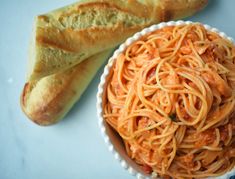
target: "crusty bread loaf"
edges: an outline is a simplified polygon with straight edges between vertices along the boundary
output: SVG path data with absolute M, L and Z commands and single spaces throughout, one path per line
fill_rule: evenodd
M 35 21 L 33 39 L 30 48 L 30 61 L 29 78 L 25 86 L 21 96 L 21 106 L 26 115 L 36 123 L 42 125 L 50 125 L 62 119 L 81 95 L 101 65 L 107 58 L 112 50 L 106 50 L 114 47 L 123 41 L 129 36 L 145 27 L 158 22 L 176 19 L 186 17 L 194 13 L 202 8 L 206 5 L 207 0 L 85 0 L 74 4 L 37 17 Z M 101 53 L 98 52 L 105 51 Z
M 35 53 L 30 57 L 31 63 L 29 73 L 29 80 L 33 81 L 49 75 L 63 71 L 79 63 L 85 59 L 97 53 L 116 46 L 132 34 L 149 25 L 163 21 L 182 18 L 191 15 L 205 6 L 208 0 L 85 0 L 59 9 L 46 14 L 37 16 L 35 21 L 35 36 L 33 42 L 33 46 Z
M 95 55 L 87 59 L 75 66 L 63 72 L 48 76 L 43 78 L 38 81 L 30 82 L 26 83 L 21 96 L 21 106 L 26 115 L 34 122 L 40 125 L 49 125 L 55 123 L 65 116 L 65 115 L 70 109 L 73 105 L 80 97 L 100 67 L 109 56 L 113 50 L 110 49 Z

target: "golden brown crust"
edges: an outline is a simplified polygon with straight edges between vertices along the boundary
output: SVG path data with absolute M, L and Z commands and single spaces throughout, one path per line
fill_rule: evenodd
M 40 125 L 50 125 L 55 123 L 61 119 L 69 110 L 78 99 L 86 88 L 98 69 L 112 52 L 112 50 L 107 50 L 107 51 L 97 54 L 89 58 L 72 68 L 64 72 L 53 75 L 43 78 L 37 82 L 29 82 L 25 84 L 21 97 L 20 101 L 21 107 L 24 112 L 31 120 Z
M 37 80 L 45 76 L 63 71 L 79 63 L 88 57 L 106 49 L 114 47 L 124 41 L 125 39 L 141 29 L 147 26 L 163 21 L 173 20 L 191 15 L 206 5 L 207 0 L 180 0 L 176 1 L 172 0 L 148 0 L 144 1 L 130 0 L 126 1 L 118 0 L 91 0 L 87 2 L 81 2 L 47 14 L 38 16 L 36 27 L 36 48 L 42 49 L 34 58 L 35 63 L 31 70 L 31 75 L 30 80 Z M 42 48 L 49 48 L 51 52 L 48 58 L 44 54 L 49 53 Z M 63 57 L 66 52 L 68 57 Z
M 189 16 L 200 10 L 206 6 L 208 2 L 208 0 L 180 0 L 176 1 L 170 0 L 165 0 L 160 2 L 163 4 L 160 7 L 160 21 L 168 21 L 174 19 L 178 19 L 183 18 L 187 16 Z
M 75 31 L 71 29 L 67 29 L 58 32 L 56 29 L 50 28 L 39 28 L 38 31 L 37 41 L 38 47 L 42 49 L 42 51 L 38 56 L 37 64 L 34 68 L 33 74 L 31 79 L 37 79 L 42 77 L 47 73 L 46 69 L 50 68 L 50 72 L 47 74 L 56 73 L 65 70 L 79 63 L 86 58 L 95 53 L 112 48 L 123 41 L 127 37 L 143 28 L 142 26 L 137 26 L 128 28 L 128 31 L 122 24 L 118 24 L 114 27 L 108 28 L 101 28 L 95 27 L 78 31 Z M 54 53 L 60 54 L 60 59 L 58 58 L 59 67 L 55 66 L 55 63 L 46 63 L 49 61 L 53 61 L 55 57 L 54 58 Z M 71 57 L 63 61 L 63 54 L 57 50 L 63 51 L 61 52 L 65 53 L 69 53 Z M 47 48 L 54 51 L 50 57 L 42 48 Z M 80 58 L 77 57 L 80 56 Z
M 62 95 L 69 95 L 69 91 L 65 93 L 66 86 L 62 89 L 57 88 L 55 89 L 48 88 L 48 91 L 44 94 L 43 98 L 45 99 L 43 102 L 41 101 L 36 104 L 30 111 L 26 108 L 28 108 L 26 101 L 26 94 L 30 95 L 31 90 L 28 90 L 31 84 L 30 83 L 26 83 L 22 94 L 21 97 L 21 107 L 24 112 L 31 120 L 40 125 L 48 125 L 53 124 L 57 122 L 57 120 L 55 120 L 56 116 L 60 114 L 63 109 L 63 108 L 60 104 L 61 100 L 65 97 Z M 51 90 L 53 91 L 57 91 L 60 93 L 58 93 L 51 98 Z M 47 101 L 46 99 L 51 99 Z
M 88 9 L 98 8 L 99 9 L 115 9 L 121 12 L 121 11 L 127 13 L 131 13 L 133 16 L 134 14 L 126 9 L 122 9 L 122 8 L 116 5 L 109 2 L 105 2 L 104 1 L 100 2 L 92 2 L 83 4 L 79 4 L 76 9 L 73 9 L 75 10 L 68 12 L 70 13 L 65 13 L 60 16 L 69 16 L 75 13 L 78 13 L 80 11 L 84 11 Z M 140 7 L 143 8 L 143 7 L 144 6 Z
M 130 27 L 129 29 L 125 29 L 125 27 L 121 24 L 117 24 L 115 27 L 107 28 L 94 27 L 87 29 L 76 31 L 75 31 L 70 28 L 68 28 L 62 31 L 58 31 L 58 29 L 52 28 L 39 28 L 38 31 L 37 39 L 36 39 L 39 45 L 51 47 L 60 49 L 64 51 L 73 52 L 78 52 L 90 47 L 95 44 L 97 48 L 102 45 L 102 48 L 111 48 L 115 46 L 123 40 L 122 36 L 127 36 L 127 34 L 131 34 L 141 29 L 143 27 L 141 26 Z M 113 41 L 112 38 L 114 36 L 116 37 Z M 101 50 L 97 50 L 95 51 L 99 51 Z
M 144 1 L 132 0 L 122 1 L 124 0 L 87 0 L 87 2 L 78 3 L 37 17 L 33 54 L 31 58 L 33 66 L 31 70 L 31 80 L 40 79 L 38 82 L 32 81 L 25 84 L 21 97 L 21 106 L 26 115 L 35 122 L 41 125 L 47 125 L 55 123 L 64 116 L 75 102 L 80 96 L 94 75 L 103 60 L 99 54 L 89 60 L 83 61 L 89 57 L 104 50 L 114 47 L 122 42 L 129 36 L 145 27 L 155 23 L 181 18 L 191 15 L 203 7 L 207 4 L 207 0 L 148 0 Z M 90 21 L 86 21 L 94 10 L 97 14 L 94 15 L 102 18 L 97 21 L 93 22 L 93 16 Z M 71 25 L 70 21 L 77 20 L 77 26 Z M 79 19 L 84 13 L 88 13 L 83 20 Z M 110 16 L 106 15 L 111 12 L 116 12 Z M 84 73 L 87 79 L 81 77 Z M 97 57 L 101 61 L 96 61 Z M 111 23 L 112 16 L 114 20 Z M 105 21 L 100 23 L 100 20 Z

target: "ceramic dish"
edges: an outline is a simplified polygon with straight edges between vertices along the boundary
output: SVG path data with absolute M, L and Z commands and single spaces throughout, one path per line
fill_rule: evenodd
M 156 30 L 167 26 L 179 25 L 190 24 L 194 22 L 188 21 L 170 21 L 172 22 L 163 23 L 157 24 L 159 25 L 154 25 L 148 28 L 143 29 L 142 31 L 137 33 L 133 36 L 129 38 L 115 51 L 113 55 L 109 60 L 107 64 L 104 69 L 104 71 L 101 77 L 100 83 L 98 87 L 97 100 L 97 112 L 98 116 L 99 124 L 104 140 L 108 147 L 109 151 L 113 153 L 114 157 L 119 161 L 122 167 L 129 171 L 129 173 L 137 177 L 138 179 L 157 178 L 159 177 L 154 176 L 150 176 L 143 173 L 143 172 L 137 164 L 132 159 L 128 157 L 121 139 L 118 135 L 105 121 L 102 116 L 103 112 L 102 105 L 103 92 L 105 87 L 106 81 L 107 78 L 115 60 L 119 54 L 125 50 L 128 46 L 141 37 L 147 34 Z M 226 38 L 234 43 L 233 38 L 229 37 L 224 33 L 219 31 L 218 29 L 210 27 L 209 25 L 204 25 L 204 26 L 207 30 L 215 32 L 219 34 L 222 38 Z M 218 179 L 228 179 L 232 176 L 235 175 L 235 169 L 233 169 L 233 170 L 229 172 L 222 176 L 215 178 Z

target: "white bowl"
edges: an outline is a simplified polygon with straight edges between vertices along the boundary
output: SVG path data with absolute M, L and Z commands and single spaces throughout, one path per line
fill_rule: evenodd
M 103 118 L 102 113 L 103 115 L 102 101 L 104 89 L 106 84 L 106 80 L 117 56 L 125 50 L 128 46 L 141 37 L 147 34 L 156 30 L 167 26 L 180 25 L 190 24 L 195 23 L 190 21 L 172 21 L 168 22 L 164 22 L 157 25 L 153 25 L 147 28 L 146 28 L 129 38 L 122 44 L 119 47 L 114 53 L 112 57 L 109 59 L 108 63 L 105 67 L 99 83 L 97 97 L 97 113 L 99 122 L 99 126 L 105 142 L 107 144 L 109 151 L 113 153 L 114 157 L 119 161 L 122 167 L 129 171 L 129 173 L 135 176 L 139 179 L 144 179 L 155 178 L 157 179 L 159 177 L 144 174 L 140 168 L 127 154 L 121 139 L 113 129 L 107 124 Z M 209 25 L 204 24 L 204 26 L 207 30 L 212 31 L 218 33 L 221 37 L 230 40 L 234 45 L 234 40 L 230 37 L 227 36 L 224 32 L 220 32 L 218 29 L 210 27 Z M 222 176 L 216 177 L 216 179 L 228 179 L 235 174 L 235 168 L 229 172 Z

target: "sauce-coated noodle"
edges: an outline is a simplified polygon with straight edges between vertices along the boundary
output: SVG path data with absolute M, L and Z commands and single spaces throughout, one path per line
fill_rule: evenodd
M 149 173 L 153 171 L 163 177 L 182 178 L 200 178 L 221 175 L 234 168 L 235 162 L 235 120 L 234 116 L 235 96 L 235 48 L 232 43 L 213 32 L 207 31 L 201 24 L 189 24 L 191 25 L 169 26 L 155 31 L 143 37 L 129 46 L 125 51 L 118 56 L 111 71 L 111 77 L 107 84 L 105 95 L 106 97 L 103 104 L 105 120 L 116 130 L 123 140 L 125 145 L 126 150 L 129 156 L 142 166 L 145 171 Z

